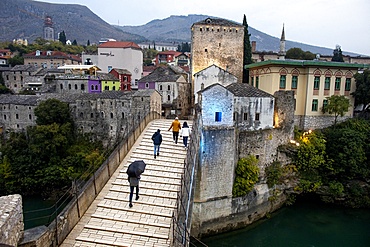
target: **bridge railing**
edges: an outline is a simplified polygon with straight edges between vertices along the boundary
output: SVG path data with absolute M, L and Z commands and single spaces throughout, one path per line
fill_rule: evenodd
M 184 161 L 184 172 L 181 179 L 181 187 L 178 193 L 177 198 L 176 208 L 174 211 L 172 219 L 171 228 L 172 235 L 171 238 L 172 246 L 176 247 L 179 246 L 190 246 L 190 238 L 191 220 L 193 200 L 194 196 L 195 180 L 195 176 L 199 157 L 198 152 L 199 152 L 200 134 L 198 119 L 196 117 L 193 121 L 191 135 L 189 139 L 189 147 L 187 153 L 186 159 Z M 198 240 L 201 245 L 206 246 L 206 245 L 202 243 Z
M 72 186 L 67 191 L 65 196 L 69 199 L 62 199 L 61 197 L 62 202 L 58 201 L 52 208 L 52 213 L 48 216 L 54 219 L 52 221 L 48 226 L 44 234 L 42 234 L 43 240 L 38 239 L 37 242 L 46 241 L 47 246 L 59 246 L 74 227 L 106 184 L 146 127 L 148 123 L 155 119 L 159 119 L 161 116 L 155 112 L 150 112 L 137 126 L 132 126 L 128 136 L 121 141 L 107 159 L 103 163 L 97 171 L 86 171 L 84 175 L 85 179 L 80 179 L 74 180 Z M 38 212 L 24 212 L 27 213 L 40 213 Z

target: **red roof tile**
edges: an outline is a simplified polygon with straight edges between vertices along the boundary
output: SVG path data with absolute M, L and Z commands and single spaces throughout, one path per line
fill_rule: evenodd
M 103 43 L 97 47 L 101 48 L 131 48 L 142 49 L 137 44 L 133 42 L 115 41 L 108 41 L 104 43 Z

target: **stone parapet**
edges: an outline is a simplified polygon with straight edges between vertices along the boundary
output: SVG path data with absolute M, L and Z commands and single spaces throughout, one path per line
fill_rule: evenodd
M 0 197 L 0 245 L 5 244 L 11 246 L 17 246 L 19 241 L 23 237 L 24 229 L 23 215 L 22 206 L 22 200 L 21 195 L 15 194 L 17 195 L 12 195 L 4 196 Z

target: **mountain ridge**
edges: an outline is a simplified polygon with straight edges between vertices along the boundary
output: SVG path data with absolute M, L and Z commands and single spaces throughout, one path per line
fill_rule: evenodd
M 106 22 L 84 5 L 74 4 L 60 4 L 34 1 L 30 0 L 2 0 L 2 8 L 0 8 L 0 41 L 9 41 L 21 38 L 32 42 L 39 37 L 43 37 L 43 31 L 44 19 L 46 15 L 50 15 L 54 23 L 55 40 L 60 31 L 65 31 L 67 39 L 71 40 L 76 40 L 78 44 L 87 44 L 88 39 L 91 44 L 98 43 L 101 38 L 111 38 L 124 41 L 131 41 L 138 43 L 146 41 L 165 42 L 191 42 L 191 27 L 193 23 L 203 20 L 209 17 L 214 18 L 219 17 L 192 14 L 188 15 L 171 15 L 164 19 L 155 19 L 143 25 L 135 26 L 123 26 L 111 25 Z M 279 38 L 264 33 L 249 26 L 248 30 L 251 35 L 250 40 L 257 42 L 256 51 L 275 52 L 279 51 L 280 43 Z M 327 48 L 286 40 L 286 50 L 295 47 L 301 48 L 302 50 L 323 55 L 333 55 L 333 48 Z M 342 51 L 344 55 L 351 55 L 355 56 L 360 54 Z

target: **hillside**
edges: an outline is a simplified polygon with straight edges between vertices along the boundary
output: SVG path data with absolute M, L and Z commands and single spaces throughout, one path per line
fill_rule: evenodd
M 85 6 L 74 4 L 55 4 L 26 0 L 1 0 L 0 17 L 0 41 L 8 41 L 20 38 L 26 39 L 31 42 L 38 37 L 43 37 L 43 24 L 45 15 L 50 15 L 54 23 L 55 37 L 57 40 L 57 33 L 64 30 L 68 39 L 72 41 L 76 39 L 79 44 L 86 44 L 88 39 L 92 43 L 96 43 L 102 38 L 113 38 L 119 40 L 127 40 L 139 42 L 145 39 L 135 34 L 126 33 L 121 30 L 114 27 L 107 23 Z

